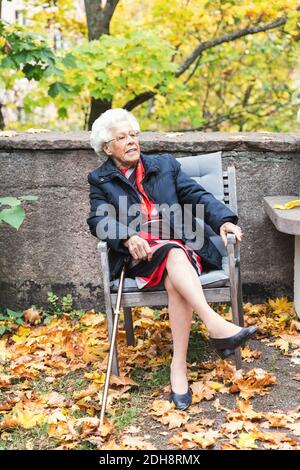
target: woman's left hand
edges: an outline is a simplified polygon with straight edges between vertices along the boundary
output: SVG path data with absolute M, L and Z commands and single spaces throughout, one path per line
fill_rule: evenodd
M 225 246 L 227 246 L 227 235 L 228 233 L 232 233 L 236 236 L 237 240 L 237 243 L 240 243 L 242 239 L 243 234 L 241 228 L 238 226 L 230 222 L 225 222 L 220 228 L 220 234 L 224 242 Z

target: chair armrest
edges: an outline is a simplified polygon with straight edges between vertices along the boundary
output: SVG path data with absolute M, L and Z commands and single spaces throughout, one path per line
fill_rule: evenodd
M 97 249 L 99 253 L 106 253 L 104 252 L 108 253 L 107 242 L 101 241 L 100 240 L 97 246 Z
M 228 233 L 227 236 L 227 252 L 229 257 L 232 256 L 234 256 L 235 260 L 235 264 L 239 264 L 240 262 L 240 246 L 237 242 L 237 240 L 236 235 L 232 233 Z
M 110 281 L 110 272 L 108 258 L 108 247 L 107 242 L 101 241 L 100 241 L 97 246 L 97 250 L 101 269 L 102 273 L 104 286 L 104 290 L 109 289 Z
M 232 245 L 236 244 L 237 240 L 236 241 L 236 236 L 232 233 L 228 233 L 227 236 L 227 247 L 230 244 L 234 244 Z

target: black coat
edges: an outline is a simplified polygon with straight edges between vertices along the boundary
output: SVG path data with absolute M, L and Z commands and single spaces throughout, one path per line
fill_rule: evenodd
M 123 242 L 138 231 L 129 226 L 134 217 L 128 217 L 127 224 L 123 224 L 119 206 L 119 196 L 127 196 L 127 211 L 131 205 L 140 203 L 139 193 L 129 181 L 117 168 L 112 159 L 108 158 L 103 164 L 88 175 L 88 180 L 90 184 L 90 212 L 87 222 L 93 235 L 100 239 L 105 239 L 108 244 L 109 250 L 108 256 L 109 260 L 111 279 L 119 276 L 125 258 L 130 254 Z M 181 170 L 181 166 L 173 156 L 166 154 L 158 156 L 148 156 L 141 153 L 141 157 L 145 170 L 145 176 L 143 182 L 143 186 L 150 198 L 157 204 L 192 204 L 193 208 L 197 204 L 204 204 L 204 221 L 218 234 L 221 225 L 226 221 L 230 221 L 236 224 L 238 219 L 232 211 Z M 196 250 L 201 258 L 205 269 L 220 269 L 222 257 L 206 233 L 204 233 L 204 244 L 200 250 Z M 109 214 L 110 220 L 114 225 L 117 233 L 116 238 L 105 238 L 99 227 L 108 217 L 104 210 L 106 204 L 112 205 L 115 209 L 115 214 Z M 97 215 L 97 208 L 101 211 L 102 215 Z M 182 240 L 187 243 L 188 239 L 183 236 Z

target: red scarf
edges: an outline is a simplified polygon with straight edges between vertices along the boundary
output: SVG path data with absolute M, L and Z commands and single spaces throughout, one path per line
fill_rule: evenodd
M 140 158 L 135 168 L 136 174 L 135 172 L 137 190 L 138 189 L 139 191 L 141 196 L 141 200 L 142 212 L 146 218 L 146 220 L 150 220 L 152 217 L 152 213 L 155 213 L 155 205 L 149 198 L 143 187 L 142 182 L 144 178 L 145 174 L 145 170 L 141 159 Z M 126 175 L 128 168 L 122 168 L 121 170 L 123 175 Z

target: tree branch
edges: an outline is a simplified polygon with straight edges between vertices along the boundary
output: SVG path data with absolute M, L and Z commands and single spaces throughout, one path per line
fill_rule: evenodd
M 242 103 L 242 106 L 245 107 L 247 106 L 250 98 L 251 93 L 253 89 L 254 85 L 252 82 L 250 85 L 248 85 L 247 89 L 246 89 Z
M 143 104 L 145 102 L 154 97 L 156 93 L 154 92 L 144 92 L 138 95 L 134 98 L 126 103 L 123 107 L 124 108 L 129 111 L 130 111 L 139 105 Z
M 255 26 L 242 29 L 226 35 L 215 38 L 211 40 L 200 43 L 194 50 L 191 55 L 187 58 L 175 73 L 175 77 L 177 78 L 183 74 L 199 56 L 201 56 L 202 52 L 206 50 L 217 46 L 223 43 L 230 42 L 243 37 L 267 31 L 278 27 L 286 23 L 287 19 L 287 16 L 284 16 L 271 23 L 266 24 L 259 26 Z M 125 105 L 125 109 L 131 110 L 155 96 L 155 93 L 151 92 L 143 92 Z M 198 62 L 195 67 L 194 71 L 198 68 Z M 300 5 L 296 9 L 298 12 L 300 9 Z M 158 90 L 160 85 L 157 85 Z
M 119 0 L 107 0 L 106 4 L 104 8 L 104 15 L 105 19 L 108 23 L 108 25 L 109 25 L 115 10 L 119 2 Z
M 200 63 L 201 55 L 202 54 L 200 54 L 197 59 L 196 62 L 195 67 L 194 65 L 193 69 L 187 78 L 184 82 L 185 85 L 191 78 L 192 78 L 198 67 Z
M 217 46 L 221 44 L 235 40 L 248 35 L 252 35 L 272 29 L 276 28 L 286 23 L 288 17 L 284 16 L 271 23 L 259 26 L 255 26 L 247 28 L 242 29 L 226 35 L 215 38 L 211 40 L 200 43 L 194 50 L 191 55 L 187 58 L 174 75 L 178 77 L 183 74 L 198 57 L 202 52 L 206 50 Z

